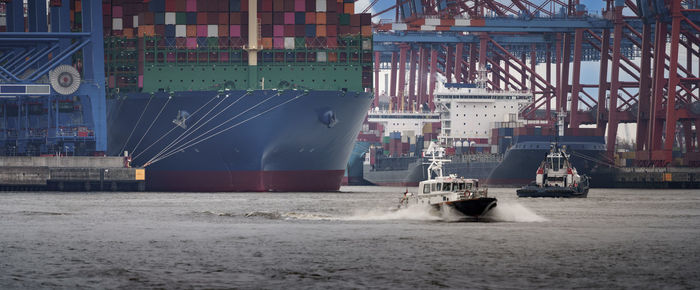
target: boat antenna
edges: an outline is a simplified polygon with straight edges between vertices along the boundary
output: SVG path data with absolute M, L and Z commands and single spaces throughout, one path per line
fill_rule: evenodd
M 442 166 L 444 162 L 450 162 L 451 160 L 442 158 L 445 156 L 445 149 L 441 147 L 435 142 L 431 142 L 428 148 L 425 153 L 424 153 L 426 157 L 430 157 L 429 161 L 430 161 L 428 169 L 427 168 L 428 180 L 432 180 L 432 173 L 434 172 L 436 175 L 436 177 L 443 177 L 443 173 Z

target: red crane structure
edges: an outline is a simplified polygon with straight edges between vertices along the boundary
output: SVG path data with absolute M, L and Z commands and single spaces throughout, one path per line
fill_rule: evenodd
M 388 95 L 392 97 L 391 110 L 415 110 L 416 105 L 427 103 L 431 109 L 437 75 L 448 82 L 473 82 L 484 68 L 489 72 L 488 87 L 493 90 L 530 90 L 535 100 L 520 112 L 521 118 L 530 121 L 528 126 L 554 126 L 556 112 L 566 113 L 565 135 L 578 136 L 606 136 L 607 150 L 611 158 L 615 151 L 619 124 L 636 122 L 636 166 L 700 166 L 697 131 L 700 114 L 700 0 L 605 0 L 600 15 L 592 14 L 577 0 L 546 0 L 542 1 L 518 0 L 497 1 L 493 0 L 397 0 L 396 4 L 385 10 L 375 14 L 375 92 L 378 96 L 378 70 L 382 67 L 391 69 Z M 382 14 L 394 11 L 397 20 L 390 22 L 380 19 Z M 593 68 L 598 75 L 597 81 L 587 77 Z M 409 74 L 407 86 L 405 72 Z

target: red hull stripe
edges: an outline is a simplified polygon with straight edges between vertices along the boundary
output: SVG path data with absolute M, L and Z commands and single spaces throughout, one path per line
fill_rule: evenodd
M 298 191 L 302 192 L 313 191 L 338 191 L 344 174 L 344 170 L 318 170 L 296 171 L 163 171 L 147 172 L 146 183 L 148 191 L 173 191 L 196 192 L 249 192 L 276 191 L 293 192 Z

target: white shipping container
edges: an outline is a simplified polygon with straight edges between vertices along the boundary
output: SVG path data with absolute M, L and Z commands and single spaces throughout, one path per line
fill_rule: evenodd
M 139 21 L 138 15 L 134 15 L 133 18 L 133 26 L 134 28 L 138 28 L 139 27 L 139 23 L 138 19 Z
M 425 31 L 433 31 L 435 30 L 435 26 L 429 25 L 422 25 L 420 30 Z
M 400 31 L 407 30 L 407 24 L 403 23 L 392 23 L 392 30 L 397 31 L 397 30 Z
M 294 49 L 295 47 L 295 41 L 294 37 L 285 37 L 284 40 L 284 48 L 287 49 Z
M 319 12 L 326 12 L 327 7 L 326 6 L 326 0 L 316 0 L 316 11 Z
M 175 25 L 176 23 L 176 13 L 174 12 L 166 12 L 165 15 L 165 24 L 168 25 L 168 24 Z
M 455 19 L 455 26 L 471 26 L 470 20 L 468 19 Z
M 0 26 L 6 26 L 7 24 L 6 17 L 0 17 Z
M 366 39 L 362 41 L 362 49 L 365 50 L 371 50 L 372 48 L 372 44 L 371 40 Z
M 123 28 L 123 22 L 122 18 L 113 18 L 112 21 L 112 30 L 122 30 Z
M 216 25 L 208 25 L 207 34 L 208 37 L 218 37 L 218 26 Z
M 186 25 L 177 25 L 175 26 L 176 30 L 176 37 L 186 37 Z
M 325 62 L 327 61 L 327 57 L 326 52 L 318 52 L 317 55 L 317 62 Z
M 423 24 L 428 25 L 439 26 L 440 24 L 440 19 L 431 18 L 427 18 L 426 20 L 425 18 L 425 23 Z

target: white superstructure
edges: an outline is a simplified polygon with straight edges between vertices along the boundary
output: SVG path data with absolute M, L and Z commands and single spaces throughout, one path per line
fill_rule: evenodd
M 388 136 L 392 132 L 401 132 L 402 136 L 421 135 L 424 127 L 427 123 L 440 123 L 440 113 L 434 112 L 395 112 L 376 110 L 372 110 L 368 112 L 368 122 L 383 124 L 384 128 L 384 136 Z
M 495 91 L 484 88 L 477 85 L 447 84 L 436 89 L 435 96 L 436 111 L 440 112 L 441 128 L 440 140 L 447 145 L 453 141 L 480 138 L 489 138 L 496 122 L 509 122 L 518 121 L 518 112 L 533 100 L 531 91 Z

